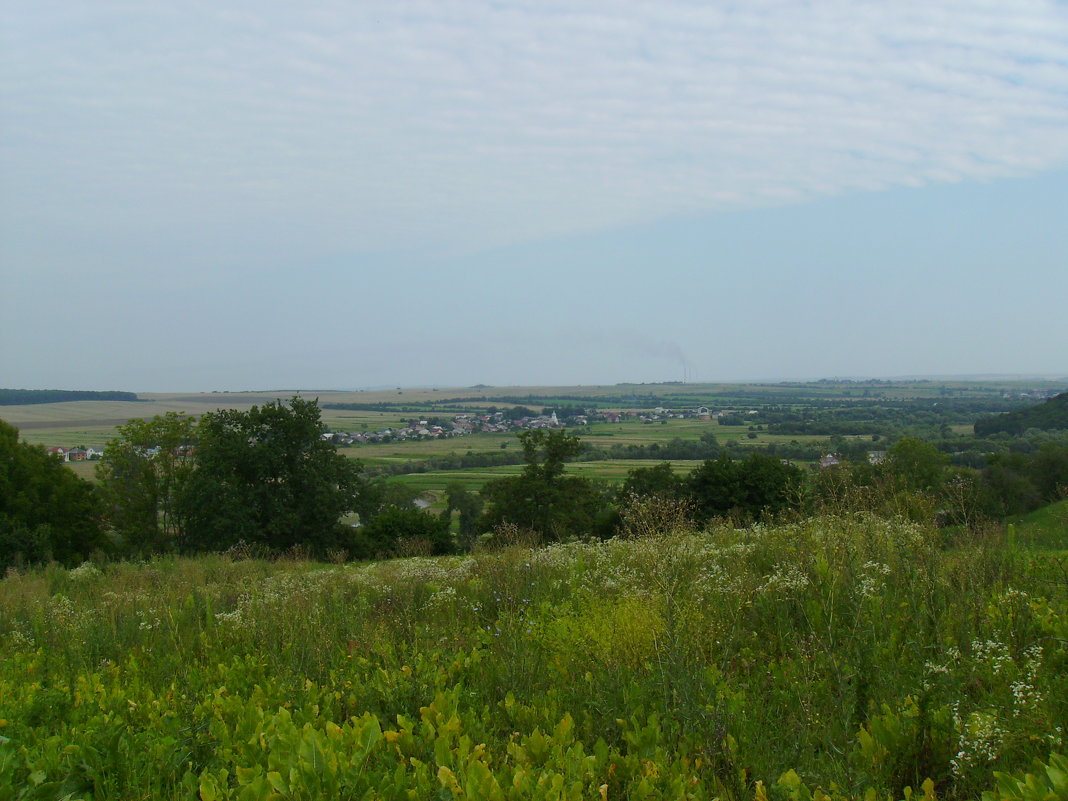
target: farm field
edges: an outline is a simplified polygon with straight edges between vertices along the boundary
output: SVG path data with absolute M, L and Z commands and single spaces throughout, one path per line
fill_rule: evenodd
M 775 442 L 817 442 L 825 440 L 825 435 L 779 435 L 758 431 L 753 439 L 748 438 L 748 426 L 721 426 L 713 422 L 688 420 L 670 420 L 665 424 L 647 425 L 637 422 L 613 424 L 598 424 L 569 430 L 584 442 L 594 447 L 603 449 L 618 445 L 647 445 L 666 442 L 672 439 L 697 440 L 704 434 L 711 432 L 722 446 L 732 440 L 749 445 L 764 445 Z M 457 438 L 430 440 L 363 444 L 341 448 L 344 455 L 360 459 L 370 465 L 412 461 L 467 452 L 486 453 L 509 449 L 518 450 L 519 446 L 514 432 L 485 434 L 479 433 Z
M 437 497 L 443 492 L 447 484 L 457 481 L 470 491 L 476 491 L 489 481 L 518 474 L 523 470 L 523 465 L 504 465 L 504 466 L 455 470 L 430 471 L 423 473 L 413 473 L 396 476 L 391 480 Z M 649 460 L 605 460 L 593 462 L 572 462 L 567 464 L 567 474 L 575 476 L 602 480 L 614 485 L 622 484 L 631 469 L 652 467 L 659 462 Z M 686 474 L 701 464 L 700 460 L 664 460 L 670 462 L 675 472 L 681 475 Z
M 0 418 L 20 429 L 20 435 L 24 440 L 48 446 L 71 447 L 75 445 L 99 446 L 115 436 L 115 427 L 135 418 L 147 418 L 172 412 L 183 412 L 194 416 L 216 408 L 233 408 L 241 410 L 281 397 L 291 397 L 293 393 L 273 393 L 251 394 L 224 393 L 192 394 L 185 393 L 169 395 L 143 394 L 139 402 L 119 401 L 76 401 L 56 403 L 0 406 Z
M 248 559 L 244 553 L 10 572 L 0 583 L 0 797 L 127 799 L 365 798 L 370 799 L 809 799 L 821 787 L 829 799 L 974 799 L 991 790 L 990 801 L 1009 801 L 1007 779 L 996 792 L 994 771 L 1034 772 L 1033 760 L 1061 767 L 1068 716 L 1068 586 L 1055 554 L 1008 545 L 992 532 L 947 544 L 936 529 L 860 515 L 752 527 L 667 531 L 661 536 L 345 565 Z M 1056 767 L 1040 774 L 1040 790 L 1059 780 Z
M 754 404 L 771 403 L 803 408 L 808 402 L 837 401 L 862 405 L 910 399 L 996 399 L 1006 394 L 1067 389 L 1067 381 L 989 381 L 822 382 L 769 384 L 669 384 L 549 387 L 410 388 L 367 391 L 278 390 L 240 393 L 142 393 L 139 401 L 88 401 L 0 406 L 0 417 L 19 428 L 24 439 L 49 446 L 101 445 L 113 435 L 114 427 L 132 418 L 145 418 L 173 411 L 196 415 L 219 407 L 246 410 L 252 405 L 293 396 L 316 397 L 324 408 L 323 421 L 337 430 L 376 430 L 417 414 L 447 414 L 437 407 L 477 409 L 492 406 L 503 408 L 522 403 L 534 407 L 550 405 L 592 404 L 602 408 L 621 410 L 650 409 L 659 404 L 676 408 L 692 408 L 702 404 L 744 411 Z M 641 442 L 661 435 L 661 431 L 642 433 L 640 423 L 625 423 L 622 431 L 613 432 L 620 442 Z M 672 436 L 688 437 L 699 429 L 696 420 L 671 420 Z M 383 408 L 348 410 L 325 408 L 332 404 L 357 404 Z M 713 427 L 718 436 L 746 436 L 747 428 L 729 432 Z M 772 441 L 771 436 L 758 432 L 759 441 Z M 594 435 L 608 435 L 594 427 Z
M 891 408 L 894 414 L 879 424 L 919 432 L 921 436 L 970 437 L 974 410 L 1005 403 L 1002 395 L 1054 390 L 1058 382 L 987 382 L 818 382 L 806 384 L 679 384 L 561 387 L 505 387 L 397 389 L 360 392 L 304 391 L 304 397 L 317 397 L 323 407 L 322 421 L 331 431 L 356 432 L 395 428 L 414 417 L 452 418 L 460 409 L 481 413 L 523 404 L 534 410 L 590 406 L 633 414 L 648 413 L 658 405 L 685 411 L 703 405 L 735 415 L 743 424 L 721 425 L 714 419 L 665 417 L 647 422 L 632 416 L 615 423 L 593 422 L 567 429 L 595 449 L 644 448 L 677 440 L 694 443 L 711 433 L 720 447 L 739 446 L 739 450 L 774 446 L 791 459 L 811 462 L 824 451 L 854 446 L 860 450 L 885 448 L 869 434 L 843 433 L 830 442 L 836 414 L 844 408 L 851 413 L 842 419 L 863 421 L 869 408 L 909 399 L 912 406 Z M 0 407 L 0 417 L 19 427 L 22 439 L 48 446 L 102 446 L 115 435 L 115 427 L 129 419 L 178 411 L 193 415 L 223 407 L 244 410 L 277 398 L 292 397 L 292 390 L 255 393 L 185 393 L 145 395 L 141 401 L 84 401 Z M 514 431 L 431 439 L 409 439 L 342 447 L 342 454 L 361 461 L 370 471 L 405 472 L 412 463 L 469 454 L 490 459 L 506 454 L 517 461 L 521 450 Z M 437 498 L 449 482 L 457 481 L 474 490 L 492 478 L 518 473 L 516 466 L 410 473 L 399 480 Z M 614 450 L 614 463 L 594 462 L 573 466 L 572 473 L 618 482 L 623 475 L 620 459 L 638 455 Z M 794 433 L 773 432 L 776 413 L 816 421 Z M 69 464 L 83 478 L 94 479 L 95 464 Z M 966 403 L 940 419 L 936 414 L 939 403 Z M 649 466 L 655 462 L 634 460 L 634 466 Z M 359 408 L 333 408 L 339 404 L 357 404 Z M 676 450 L 672 456 L 692 456 Z M 907 424 L 927 427 L 906 429 Z

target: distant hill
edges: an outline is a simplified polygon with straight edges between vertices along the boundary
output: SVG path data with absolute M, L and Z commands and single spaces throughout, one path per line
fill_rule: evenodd
M 1047 430 L 1054 429 L 1068 429 L 1068 391 L 1055 396 L 1037 405 L 1008 413 L 981 418 L 974 423 L 975 435 L 984 436 L 999 433 L 1020 434 L 1030 428 Z
M 116 391 L 40 390 L 10 389 L 0 389 L 0 406 L 40 404 L 64 402 L 69 401 L 139 401 L 136 393 Z

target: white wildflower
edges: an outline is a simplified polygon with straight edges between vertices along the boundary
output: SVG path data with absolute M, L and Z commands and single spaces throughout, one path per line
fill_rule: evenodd
M 991 712 L 977 712 L 971 713 L 961 729 L 958 744 L 958 752 L 950 762 L 953 774 L 960 775 L 968 766 L 992 762 L 997 756 L 1006 733 L 998 724 L 996 716 Z
M 806 589 L 810 584 L 808 576 L 794 564 L 777 566 L 776 571 L 767 578 L 760 592 L 772 592 L 780 590 L 786 593 L 798 593 Z
M 69 578 L 77 582 L 87 581 L 102 575 L 101 571 L 91 562 L 85 561 L 79 566 L 68 571 Z

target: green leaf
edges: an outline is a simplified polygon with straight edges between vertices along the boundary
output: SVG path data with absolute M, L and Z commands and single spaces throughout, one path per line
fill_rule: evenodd
M 289 796 L 289 787 L 287 783 L 280 773 L 276 771 L 271 771 L 267 773 L 267 779 L 270 784 L 276 791 L 284 796 Z
M 216 801 L 220 798 L 218 785 L 213 775 L 207 772 L 200 777 L 199 788 L 200 797 L 202 801 Z

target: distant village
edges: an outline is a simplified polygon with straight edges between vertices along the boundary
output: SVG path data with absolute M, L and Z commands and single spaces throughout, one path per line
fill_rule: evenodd
M 489 414 L 461 413 L 449 420 L 444 421 L 439 418 L 411 418 L 396 426 L 370 432 L 329 432 L 322 434 L 323 438 L 341 446 L 374 443 L 459 437 L 474 433 L 490 433 L 542 429 L 555 429 L 588 424 L 590 418 L 584 415 L 569 416 L 561 420 L 554 411 L 549 415 L 526 416 L 509 419 L 503 411 Z M 616 414 L 614 419 L 619 420 L 620 416 Z
M 553 410 L 549 414 L 516 416 L 516 410 L 528 411 L 521 408 L 485 413 L 460 413 L 449 419 L 431 416 L 415 417 L 400 421 L 397 425 L 374 431 L 326 431 L 321 438 L 340 446 L 356 446 L 364 444 L 430 440 L 461 437 L 476 433 L 494 433 L 582 427 L 597 423 L 606 424 L 634 421 L 645 424 L 664 423 L 671 419 L 695 419 L 720 422 L 730 425 L 744 424 L 746 419 L 759 414 L 758 410 L 733 409 L 712 411 L 707 406 L 678 410 L 658 406 L 650 410 L 632 411 L 590 411 L 560 416 Z M 47 451 L 65 462 L 96 461 L 103 457 L 105 449 L 101 447 L 51 447 Z M 841 457 L 837 454 L 826 454 L 813 468 L 824 469 L 837 466 Z M 885 457 L 885 451 L 876 451 L 869 454 L 869 461 L 878 465 Z M 155 455 L 157 448 L 146 449 L 146 455 Z
M 694 409 L 674 410 L 661 407 L 642 412 L 612 411 L 600 411 L 560 416 L 554 411 L 549 414 L 510 417 L 507 412 L 498 411 L 490 413 L 461 413 L 448 420 L 433 417 L 409 418 L 398 425 L 375 431 L 354 432 L 334 431 L 324 433 L 322 438 L 341 446 L 413 440 L 439 439 L 465 436 L 474 433 L 491 433 L 586 426 L 595 423 L 618 423 L 624 420 L 634 420 L 646 424 L 665 422 L 669 419 L 695 419 L 712 420 L 739 412 L 711 412 L 707 407 L 701 406 Z M 747 413 L 754 416 L 757 411 L 753 410 Z
M 49 447 L 48 453 L 58 456 L 64 462 L 92 461 L 99 460 L 104 454 L 104 447 L 76 447 L 72 448 L 56 447 Z
M 631 420 L 646 424 L 661 423 L 671 419 L 693 419 L 712 420 L 746 413 L 735 411 L 710 411 L 708 407 L 701 406 L 693 409 L 676 410 L 660 407 L 643 411 L 597 411 L 559 416 L 554 410 L 550 414 L 515 416 L 512 410 L 487 413 L 462 413 L 446 420 L 436 417 L 414 417 L 403 421 L 397 425 L 374 431 L 327 431 L 322 438 L 340 446 L 354 446 L 359 444 L 452 438 L 475 433 L 492 433 L 581 427 L 596 423 L 618 423 L 625 420 Z M 103 457 L 104 447 L 51 447 L 47 450 L 65 462 L 94 461 Z M 754 416 L 757 411 L 753 410 L 747 413 Z

